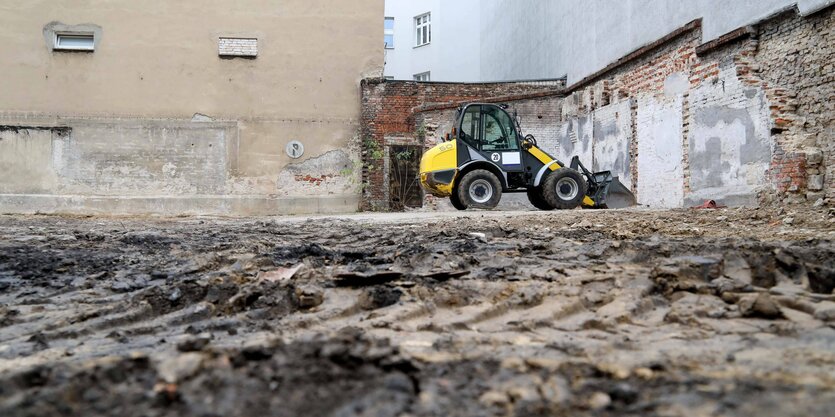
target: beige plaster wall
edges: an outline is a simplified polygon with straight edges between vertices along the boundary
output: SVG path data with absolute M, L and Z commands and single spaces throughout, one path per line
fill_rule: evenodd
M 321 164 L 308 162 L 338 150 L 355 159 L 354 141 L 360 112 L 359 81 L 364 77 L 383 73 L 383 0 L 107 0 L 0 0 L 0 54 L 3 58 L 0 79 L 0 126 L 25 127 L 58 127 L 69 130 L 68 137 L 56 141 L 50 132 L 25 130 L 32 137 L 22 138 L 17 130 L 5 130 L 0 147 L 32 160 L 10 163 L 8 155 L 0 159 L 0 211 L 22 211 L 21 195 L 14 195 L 15 207 L 2 204 L 13 192 L 36 191 L 38 195 L 99 196 L 175 196 L 206 195 L 279 198 L 355 195 L 359 192 L 352 172 L 343 166 L 335 176 L 322 171 Z M 54 52 L 45 29 L 56 24 L 96 27 L 98 38 L 94 53 Z M 225 59 L 218 56 L 218 37 L 258 37 L 257 59 Z M 303 159 L 291 160 L 283 150 L 290 140 L 300 140 L 306 147 Z M 4 175 L 28 166 L 30 177 L 46 178 L 37 187 L 21 185 L 20 175 Z M 294 163 L 293 177 L 326 177 L 316 185 L 308 181 L 290 181 L 281 173 Z M 87 172 L 74 171 L 70 182 L 66 177 L 68 162 L 86 166 Z M 167 184 L 170 172 L 189 172 Z M 210 187 L 195 179 L 210 176 Z M 195 114 L 208 115 L 202 121 L 192 120 Z M 107 164 L 86 162 L 106 159 Z

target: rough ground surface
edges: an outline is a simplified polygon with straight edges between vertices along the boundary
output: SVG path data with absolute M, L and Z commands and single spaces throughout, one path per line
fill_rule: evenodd
M 786 210 L 653 211 L 433 214 L 302 219 L 177 219 L 30 217 L 0 216 L 0 416 L 100 415 L 129 416 L 527 416 L 546 415 L 831 416 L 835 405 L 835 224 L 832 211 L 824 208 L 791 213 Z

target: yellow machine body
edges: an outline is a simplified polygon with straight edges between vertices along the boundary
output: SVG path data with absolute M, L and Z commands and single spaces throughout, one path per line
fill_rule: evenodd
M 458 174 L 457 149 L 457 140 L 452 140 L 438 145 L 425 152 L 421 159 L 420 168 L 420 178 L 422 187 L 431 194 L 437 197 L 448 197 L 452 194 L 455 180 Z

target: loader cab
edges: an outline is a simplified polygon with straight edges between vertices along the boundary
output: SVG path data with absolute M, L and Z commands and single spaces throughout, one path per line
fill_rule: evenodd
M 471 104 L 464 108 L 461 114 L 458 129 L 460 139 L 480 154 L 485 159 L 492 162 L 501 167 L 505 171 L 518 171 L 522 170 L 520 139 L 514 121 L 508 113 L 499 106 L 487 104 Z
M 482 160 L 491 162 L 503 172 L 508 191 L 526 187 L 529 175 L 528 169 L 533 165 L 541 165 L 527 152 L 523 152 L 521 131 L 519 132 L 517 123 L 503 107 L 495 104 L 470 104 L 461 109 L 456 126 L 458 131 L 458 137 L 466 146 L 459 146 L 459 161 L 467 161 Z

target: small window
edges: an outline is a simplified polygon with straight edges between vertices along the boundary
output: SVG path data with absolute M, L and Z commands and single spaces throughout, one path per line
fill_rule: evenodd
M 428 82 L 431 80 L 430 76 L 430 72 L 423 72 L 425 73 L 415 74 L 414 76 L 414 80 L 420 82 Z
M 425 14 L 417 17 L 415 17 L 416 37 L 416 41 L 415 46 L 417 47 L 429 44 L 431 41 L 431 16 L 430 12 Z
M 394 25 L 395 19 L 392 17 L 385 17 L 384 35 L 385 49 L 394 49 Z
M 55 35 L 54 50 L 83 51 L 94 51 L 95 47 L 95 39 L 93 33 L 56 33 Z

